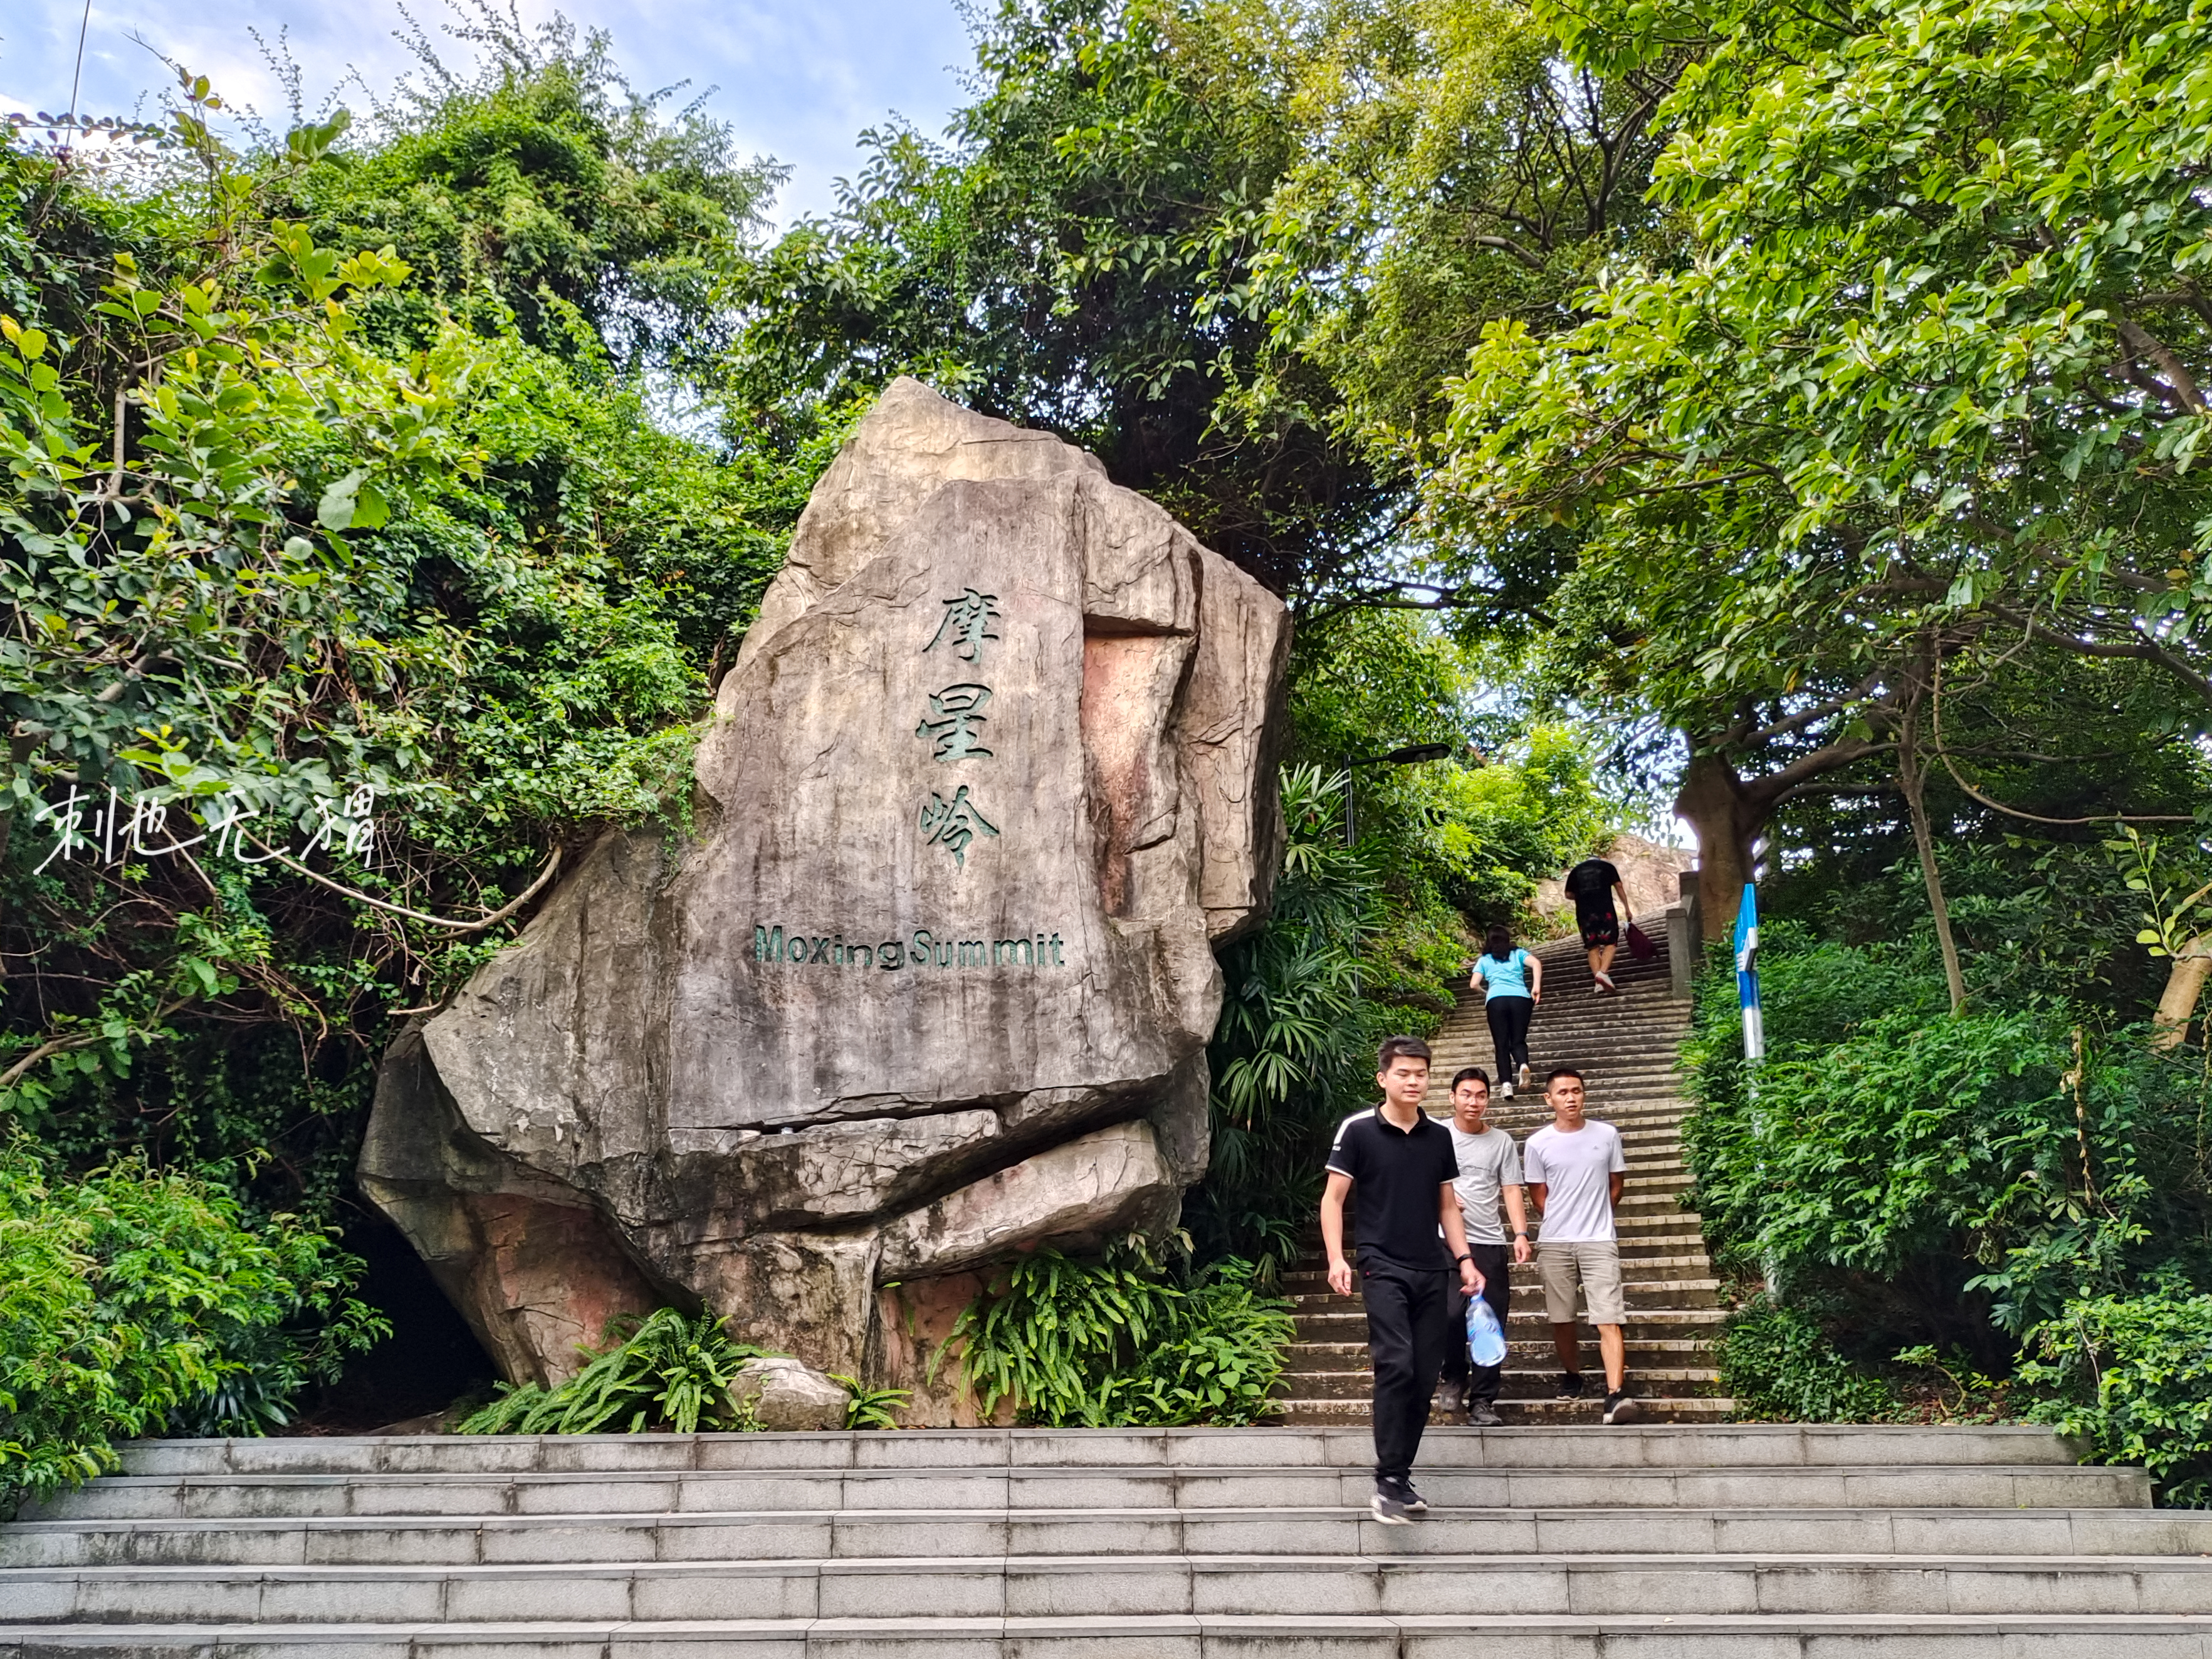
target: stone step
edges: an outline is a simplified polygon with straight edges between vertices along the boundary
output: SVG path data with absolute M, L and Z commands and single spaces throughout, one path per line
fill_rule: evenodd
M 1371 1378 L 1364 1363 L 1355 1367 L 1302 1367 L 1284 1373 L 1279 1393 L 1285 1399 L 1370 1399 Z M 1711 1392 L 1718 1382 L 1718 1372 L 1711 1366 L 1673 1366 L 1632 1363 L 1629 1369 L 1638 1394 L 1674 1395 Z M 1522 1363 L 1515 1367 L 1511 1355 L 1501 1378 L 1500 1398 L 1526 1400 L 1551 1397 L 1558 1369 L 1555 1357 L 1532 1353 L 1519 1356 Z
M 1694 1267 L 1696 1277 L 1708 1277 L 1712 1270 L 1696 1235 L 1650 1231 L 1638 1234 L 1634 1241 L 1621 1241 L 1621 1251 L 1626 1277 L 1640 1280 L 1670 1276 L 1668 1269 Z M 1281 1291 L 1297 1297 L 1323 1293 L 1327 1278 L 1322 1270 L 1298 1268 L 1279 1274 Z M 1508 1270 L 1516 1289 L 1538 1285 L 1539 1264 L 1534 1257 L 1527 1263 L 1509 1263 Z M 1672 1255 L 1652 1242 L 1661 1239 L 1679 1241 Z
M 1632 1318 L 1641 1310 L 1673 1307 L 1707 1307 L 1716 1305 L 1718 1280 L 1711 1278 L 1666 1279 L 1625 1279 L 1624 1298 Z M 1295 1293 L 1289 1297 L 1297 1316 L 1364 1312 L 1357 1297 L 1340 1297 L 1333 1293 Z M 1510 1304 L 1517 1315 L 1523 1302 L 1538 1308 L 1543 1305 L 1543 1288 L 1530 1276 L 1516 1276 L 1510 1288 Z
M 885 1469 L 1011 1474 L 1028 1468 L 1136 1469 L 1277 1466 L 1364 1468 L 1372 1451 L 1363 1435 L 1285 1432 L 1277 1428 L 908 1430 L 887 1432 L 470 1437 L 402 1436 L 136 1442 L 121 1447 L 124 1474 L 91 1483 L 96 1489 L 125 1478 L 296 1474 L 677 1474 L 739 1469 L 836 1473 Z M 1828 1468 L 1873 1463 L 2073 1465 L 2066 1443 L 2048 1429 L 2032 1425 L 1744 1424 L 1718 1432 L 1635 1429 L 1611 1437 L 1602 1462 L 1668 1468 L 1711 1463 Z M 1540 1466 L 1591 1460 L 1585 1435 L 1492 1431 L 1449 1432 L 1424 1445 L 1424 1462 L 1466 1467 Z
M 830 1556 L 712 1561 L 350 1568 L 61 1569 L 21 1572 L 9 1582 L 9 1624 L 109 1623 L 513 1626 L 526 1623 L 714 1620 L 742 1607 L 750 1620 L 1057 1619 L 1170 1614 L 1357 1616 L 1650 1615 L 1664 1608 L 1712 1613 L 1990 1614 L 2033 1608 L 2039 1614 L 2196 1614 L 2212 1633 L 2212 1559 L 2189 1557 L 1782 1553 L 1768 1547 L 1748 1554 L 1475 1553 L 1125 1553 L 1087 1555 Z
M 1333 1659 L 1430 1659 L 1431 1656 L 1499 1652 L 1581 1659 L 1630 1654 L 1695 1654 L 1698 1659 L 1818 1659 L 1844 1653 L 1877 1659 L 1985 1659 L 2013 1655 L 2202 1656 L 2212 1619 L 2187 1613 L 1644 1613 L 1620 1614 L 1109 1615 L 1039 1618 L 1006 1617 L 529 1622 L 483 1624 L 191 1626 L 188 1625 L 0 1626 L 0 1650 L 16 1659 L 240 1659 L 250 1656 L 398 1659 L 433 1653 L 484 1656 L 484 1659 L 638 1659 L 731 1653 L 757 1659 L 1201 1659 L 1201 1656 L 1322 1654 Z
M 1540 1025 L 1530 1033 L 1530 1086 L 1541 1089 L 1553 1066 L 1569 1066 L 1589 1072 L 1603 1061 L 1619 1060 L 1674 1061 L 1684 1034 L 1679 1024 L 1656 1020 L 1577 1030 L 1547 1030 Z M 1495 1049 L 1486 1030 L 1479 1036 L 1470 1034 L 1455 1042 L 1449 1034 L 1432 1042 L 1431 1073 L 1449 1087 L 1450 1073 L 1462 1065 L 1476 1065 L 1488 1071 L 1495 1065 Z
M 2073 1509 L 1869 1506 L 1854 1509 L 1454 1509 L 1436 1510 L 1418 1534 L 1372 1522 L 1363 1506 L 1248 1510 L 1101 1510 L 1067 1513 L 1010 1510 L 909 1511 L 890 1516 L 823 1512 L 772 1512 L 712 1518 L 726 1534 L 743 1527 L 744 1559 L 1178 1553 L 1346 1554 L 1589 1553 L 1996 1553 L 2039 1555 L 2212 1555 L 2212 1511 L 2102 1508 Z M 265 1546 L 294 1546 L 290 1555 L 247 1551 L 200 1569 L 159 1560 L 140 1563 L 131 1571 L 234 1571 L 238 1566 L 323 1571 L 335 1540 L 358 1534 L 367 1522 L 339 1522 L 302 1527 L 257 1522 L 239 1530 Z M 48 1566 L 12 1570 L 5 1583 L 29 1583 L 16 1573 L 123 1567 L 126 1563 L 56 1560 Z M 1575 1438 L 1600 1445 L 1662 1425 L 1631 1430 L 1575 1428 Z M 1428 1438 L 1476 1432 L 1492 1438 L 1540 1432 L 1537 1430 L 1430 1430 Z M 446 1565 L 499 1565 L 496 1553 Z M 1419 1482 L 1428 1482 L 1425 1439 Z
M 1357 1342 L 1290 1344 L 1285 1353 L 1290 1372 L 1353 1371 L 1365 1376 L 1368 1366 L 1365 1345 Z M 1688 1364 L 1713 1352 L 1711 1342 L 1692 1338 L 1652 1338 L 1632 1335 L 1626 1343 L 1632 1370 L 1638 1370 L 1639 1362 L 1656 1364 Z M 1554 1369 L 1553 1344 L 1548 1335 L 1508 1340 L 1508 1368 L 1534 1366 Z
M 1729 1312 L 1719 1308 L 1630 1309 L 1625 1333 L 1631 1340 L 1659 1336 L 1717 1335 Z M 1301 1322 L 1297 1340 L 1310 1342 L 1356 1342 L 1364 1345 L 1365 1332 L 1364 1317 L 1356 1314 L 1317 1316 L 1310 1323 Z M 1515 1311 L 1506 1324 L 1510 1341 L 1549 1341 L 1551 1328 L 1541 1304 Z M 1581 1339 L 1586 1345 L 1596 1340 L 1585 1322 L 1581 1328 Z
M 0 1534 L 0 1565 L 40 1565 L 12 1553 L 33 1533 L 58 1528 L 156 1536 L 184 1528 L 220 1537 L 224 1528 L 191 1523 L 249 1522 L 348 1522 L 363 1527 L 373 1548 L 467 1549 L 476 1531 L 511 1522 L 517 1548 L 558 1551 L 507 1559 L 635 1559 L 637 1528 L 690 1522 L 711 1529 L 714 1516 L 775 1510 L 1312 1507 L 1364 1502 L 1364 1473 L 1330 1468 L 1095 1469 L 696 1472 L 683 1475 L 518 1476 L 495 1486 L 477 1476 L 246 1477 L 161 1495 L 138 1489 L 129 1504 L 99 1496 Z M 2148 1504 L 2148 1480 L 2140 1470 L 2058 1466 L 1978 1464 L 1953 1466 L 1873 1465 L 1841 1469 L 1569 1469 L 1431 1468 L 1431 1501 L 1492 1507 L 1556 1507 L 1607 1501 L 1615 1505 L 2053 1504 L 2078 1506 Z M 710 1556 L 742 1556 L 743 1549 L 707 1547 Z M 702 1553 L 695 1533 L 685 1557 Z M 438 1552 L 409 1559 L 454 1559 Z
M 1608 1436 L 1618 1430 L 1601 1425 L 1601 1401 L 1565 1402 L 1530 1398 L 1498 1401 L 1498 1413 L 1509 1425 L 1577 1426 L 1583 1431 Z M 1734 1412 L 1734 1401 L 1719 1396 L 1639 1396 L 1640 1422 L 1645 1425 L 1674 1426 L 1725 1424 Z M 1286 1423 L 1301 1425 L 1367 1424 L 1370 1411 L 1365 1400 L 1287 1400 L 1281 1402 Z M 1457 1417 L 1432 1413 L 1431 1433 L 1439 1425 L 1456 1424 Z

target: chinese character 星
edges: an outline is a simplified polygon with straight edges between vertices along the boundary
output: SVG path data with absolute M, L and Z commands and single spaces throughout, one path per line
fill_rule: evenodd
M 986 718 L 981 712 L 993 696 L 988 686 L 963 682 L 928 696 L 933 714 L 923 718 L 915 729 L 915 736 L 928 738 L 935 746 L 934 758 L 941 763 L 992 755 L 992 750 L 981 745 L 979 728 Z
M 951 851 L 957 864 L 964 867 L 964 848 L 979 831 L 995 837 L 1000 832 L 985 819 L 969 798 L 969 787 L 961 786 L 950 803 L 934 792 L 919 811 L 919 824 L 924 835 L 924 845 L 942 845 Z
M 956 653 L 971 663 L 981 663 L 984 641 L 1000 638 L 988 629 L 988 623 L 1000 617 L 995 607 L 996 595 L 981 593 L 970 586 L 957 598 L 942 601 L 946 610 L 937 633 L 923 651 L 930 651 L 950 635 Z

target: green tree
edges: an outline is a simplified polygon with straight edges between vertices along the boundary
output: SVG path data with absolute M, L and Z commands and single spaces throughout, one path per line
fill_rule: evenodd
M 555 356 L 574 356 L 580 334 L 604 347 L 617 367 L 697 373 L 727 343 L 732 323 L 729 294 L 747 266 L 768 199 L 786 170 L 737 153 L 727 125 L 708 119 L 695 104 L 665 112 L 674 89 L 640 94 L 623 77 L 604 31 L 583 32 L 559 15 L 529 30 L 488 0 L 477 0 L 453 37 L 476 53 L 466 70 L 447 65 L 419 26 L 406 35 L 418 69 L 377 105 L 360 143 L 335 142 L 307 167 L 289 170 L 272 195 L 271 211 L 305 222 L 319 242 L 349 248 L 392 245 L 415 276 L 365 307 L 364 325 L 380 338 L 427 345 L 445 312 L 490 332 L 507 330 Z
M 1433 505 L 1477 545 L 1510 549 L 1564 524 L 1577 536 L 1575 567 L 1553 605 L 1567 639 L 1611 659 L 1610 678 L 1688 737 L 1693 757 L 1682 806 L 1702 827 L 1711 923 L 1729 915 L 1749 841 L 1793 790 L 1887 752 L 1911 796 L 1925 757 L 1935 674 L 1958 653 L 2040 663 L 2072 656 L 2145 664 L 2175 688 L 2165 732 L 2179 742 L 2203 729 L 2212 684 L 2203 638 L 2212 590 L 2206 503 L 2193 459 L 2206 415 L 2193 367 L 2211 337 L 2197 287 L 2208 210 L 2197 185 L 2209 131 L 2192 65 L 2212 23 L 2179 3 L 2085 15 L 2056 4 L 1873 3 L 1832 14 L 1693 3 L 1654 8 L 1564 7 L 1550 14 L 1575 62 L 1600 75 L 1694 60 L 1658 114 L 1674 133 L 1656 168 L 1655 199 L 1682 228 L 1682 256 L 1624 259 L 1580 295 L 1576 326 L 1548 336 L 1509 319 L 1492 325 L 1458 385 Z
M 214 89 L 185 77 L 156 191 L 21 143 L 0 154 L 9 289 L 27 302 L 0 325 L 0 575 L 10 615 L 0 676 L 12 742 L 1 782 L 0 1104 L 75 1161 L 132 1146 L 243 1175 L 252 1151 L 263 1196 L 327 1216 L 341 1200 L 388 1009 L 431 1001 L 492 948 L 520 899 L 600 827 L 686 811 L 691 728 L 775 565 L 805 491 L 839 434 L 831 420 L 811 447 L 717 453 L 655 428 L 643 392 L 598 343 L 647 291 L 591 278 L 608 307 L 594 320 L 541 282 L 536 290 L 573 319 L 548 352 L 498 305 L 458 321 L 440 308 L 448 293 L 386 246 L 326 245 L 289 211 L 331 169 L 332 122 L 241 154 L 219 141 Z M 466 149 L 480 128 L 513 129 L 534 94 L 513 64 L 479 94 L 450 89 L 412 140 Z M 609 72 L 598 46 L 540 69 L 574 107 L 644 113 L 576 76 Z M 593 255 L 610 269 L 658 257 L 611 233 Z M 483 204 L 450 191 L 456 223 Z
M 1152 495 L 1212 546 L 1293 600 L 1364 589 L 1382 572 L 1398 486 L 1334 434 L 1334 389 L 1324 375 L 1293 366 L 1290 386 L 1263 409 L 1233 407 L 1231 398 L 1272 350 L 1269 319 L 1249 302 L 1271 194 L 1297 151 L 1291 102 L 1300 49 L 1297 12 L 1249 0 L 1008 0 L 978 22 L 975 100 L 956 116 L 949 148 L 902 127 L 866 134 L 872 157 L 832 217 L 794 227 L 761 264 L 729 374 L 740 407 L 781 411 L 798 392 L 841 402 L 908 371 L 985 412 L 1057 432 L 1100 455 L 1115 481 Z

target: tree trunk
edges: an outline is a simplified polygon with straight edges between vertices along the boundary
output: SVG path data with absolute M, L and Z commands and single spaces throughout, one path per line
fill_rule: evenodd
M 1906 710 L 1899 726 L 1898 754 L 1899 781 L 1906 799 L 1915 842 L 1929 896 L 1948 991 L 1953 1015 L 1961 1012 L 1966 1000 L 1962 969 L 1951 926 L 1924 802 L 1925 777 L 1917 752 L 1917 697 Z
M 2212 974 L 2212 933 L 2192 938 L 2172 959 L 2167 982 L 2154 1017 L 2153 1049 L 2168 1051 L 2183 1042 L 2207 980 Z
M 1718 753 L 1693 754 L 1676 799 L 1675 811 L 1692 824 L 1698 842 L 1699 905 L 1705 940 L 1731 939 L 1745 884 L 1751 879 L 1750 845 L 1771 814 L 1749 799 L 1731 765 Z

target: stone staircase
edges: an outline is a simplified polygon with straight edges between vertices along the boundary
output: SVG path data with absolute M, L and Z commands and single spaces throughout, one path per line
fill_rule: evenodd
M 38 1507 L 0 1531 L 0 1659 L 1439 1659 L 1495 1652 L 1553 1659 L 1996 1659 L 2212 1655 L 2212 1513 L 2153 1510 L 2142 1470 L 2081 1468 L 2043 1430 L 1639 1425 L 1432 1431 L 1415 1474 L 1437 1512 L 1416 1525 L 1384 1528 L 1364 1516 L 1371 1449 L 1364 1430 L 1006 1431 L 673 1437 L 313 1439 L 150 1443 L 129 1449 L 125 1472 Z
M 1493 1102 L 1489 1121 L 1521 1139 L 1551 1120 L 1540 1100 L 1542 1073 L 1553 1064 L 1572 1064 L 1585 1073 L 1589 1116 L 1610 1122 L 1622 1133 L 1629 1171 L 1617 1222 L 1623 1252 L 1628 1316 L 1626 1335 L 1630 1381 L 1649 1422 L 1721 1422 L 1734 1405 L 1718 1394 L 1710 1343 L 1724 1317 L 1697 1216 L 1679 1207 L 1691 1181 L 1680 1152 L 1679 1127 L 1686 1109 L 1676 1072 L 1676 1053 L 1689 1021 L 1689 1004 L 1674 995 L 1664 930 L 1654 930 L 1658 956 L 1638 963 L 1622 952 L 1613 970 L 1620 994 L 1595 995 L 1584 954 L 1573 939 L 1541 945 L 1544 994 L 1529 1033 L 1534 1080 L 1528 1094 Z M 1366 1422 L 1370 1389 L 1361 1303 L 1328 1292 L 1319 1248 L 1284 1278 L 1298 1326 L 1282 1389 L 1290 1424 Z M 1583 1327 L 1586 1399 L 1565 1402 L 1551 1398 L 1559 1368 L 1534 1262 L 1514 1271 L 1507 1364 L 1498 1411 L 1510 1425 L 1598 1420 L 1603 1389 L 1594 1330 Z M 1480 993 L 1468 992 L 1434 1039 L 1429 1112 L 1449 1116 L 1449 1077 L 1468 1064 L 1493 1069 L 1494 1056 Z

